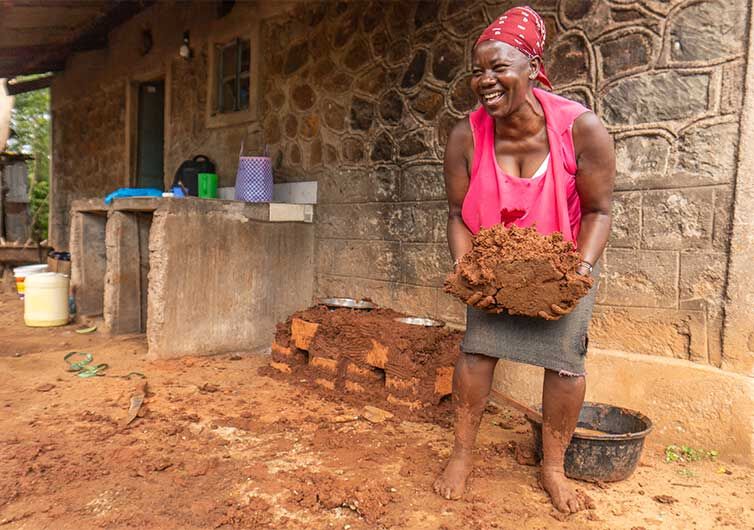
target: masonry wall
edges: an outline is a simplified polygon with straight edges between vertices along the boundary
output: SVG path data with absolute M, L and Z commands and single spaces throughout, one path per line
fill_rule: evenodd
M 549 32 L 546 63 L 557 92 L 585 103 L 602 117 L 616 140 L 618 167 L 613 230 L 599 293 L 599 307 L 592 326 L 592 344 L 603 347 L 685 359 L 720 366 L 722 311 L 735 172 L 748 11 L 747 2 L 619 2 L 563 0 L 529 2 L 544 15 Z M 476 104 L 468 90 L 471 45 L 490 19 L 517 2 L 447 2 L 345 3 L 299 10 L 296 16 L 269 21 L 264 39 L 271 47 L 265 71 L 264 129 L 267 141 L 275 145 L 282 179 L 299 180 L 318 174 L 321 188 L 317 217 L 319 294 L 366 296 L 414 313 L 430 314 L 455 323 L 463 323 L 463 308 L 441 292 L 442 278 L 451 265 L 445 238 L 446 209 L 440 164 L 448 129 Z
M 441 164 L 445 140 L 452 125 L 475 106 L 468 88 L 471 43 L 492 18 L 519 2 L 446 0 L 431 2 L 395 2 L 258 3 L 257 7 L 239 4 L 223 21 L 215 21 L 213 4 L 158 4 L 111 34 L 111 49 L 98 58 L 102 68 L 85 68 L 80 59 L 53 85 L 55 158 L 53 231 L 64 231 L 66 202 L 75 196 L 102 194 L 115 178 L 125 179 L 125 84 L 136 72 L 158 70 L 170 78 L 167 160 L 172 170 L 181 160 L 202 150 L 217 161 L 222 184 L 232 184 L 239 141 L 257 147 L 270 144 L 279 181 L 318 180 L 320 203 L 316 211 L 316 289 L 318 295 L 367 296 L 382 304 L 463 324 L 463 307 L 441 292 L 442 278 L 451 265 L 445 238 L 446 209 Z M 749 9 L 746 0 L 644 0 L 632 2 L 597 0 L 532 0 L 528 3 L 543 14 L 548 25 L 547 67 L 557 92 L 585 103 L 602 117 L 615 139 L 619 165 L 613 227 L 591 333 L 593 346 L 678 358 L 719 366 L 723 361 L 721 339 L 732 205 L 735 183 Z M 207 37 L 221 25 L 250 26 L 262 17 L 259 122 L 214 129 L 206 124 Z M 188 63 L 175 54 L 184 29 L 190 29 L 196 57 Z M 147 25 L 154 32 L 155 48 L 144 58 L 137 53 L 138 34 Z M 91 88 L 83 98 L 75 89 L 83 78 Z

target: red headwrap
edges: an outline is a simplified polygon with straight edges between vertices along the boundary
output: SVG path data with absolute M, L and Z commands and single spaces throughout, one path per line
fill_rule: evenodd
M 546 37 L 545 25 L 540 15 L 529 6 L 511 8 L 495 20 L 482 32 L 475 45 L 488 40 L 497 40 L 515 47 L 530 59 L 537 57 L 543 60 L 543 53 Z M 539 72 L 536 78 L 543 84 L 552 89 L 552 86 L 546 74 L 543 61 Z

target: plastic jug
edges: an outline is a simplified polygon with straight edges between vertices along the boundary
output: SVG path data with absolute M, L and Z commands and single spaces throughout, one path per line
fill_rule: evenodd
M 28 265 L 14 268 L 13 270 L 17 292 L 20 299 L 24 299 L 25 287 L 25 281 L 26 277 L 36 274 L 47 272 L 49 269 L 47 264 L 37 264 L 33 265 Z
M 24 320 L 26 325 L 32 327 L 49 327 L 65 325 L 69 320 L 69 305 L 68 301 L 69 279 L 64 274 L 44 272 L 25 277 Z

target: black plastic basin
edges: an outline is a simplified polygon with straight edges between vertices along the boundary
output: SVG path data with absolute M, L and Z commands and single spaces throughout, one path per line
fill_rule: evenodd
M 565 455 L 565 472 L 568 477 L 580 480 L 610 482 L 624 480 L 633 473 L 640 459 L 646 436 L 652 431 L 652 423 L 649 418 L 638 412 L 605 404 L 585 402 L 579 416 L 578 427 L 601 431 L 605 433 L 575 433 Z M 541 423 L 528 418 L 532 426 L 537 454 L 541 459 L 542 453 Z

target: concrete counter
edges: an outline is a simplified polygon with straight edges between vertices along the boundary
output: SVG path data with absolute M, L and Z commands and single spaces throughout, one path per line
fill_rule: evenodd
M 147 332 L 150 358 L 163 358 L 187 355 L 202 355 L 262 348 L 271 342 L 277 322 L 292 312 L 310 304 L 313 294 L 313 262 L 314 240 L 311 205 L 277 204 L 195 199 L 157 198 L 116 199 L 109 208 L 100 201 L 76 201 L 72 208 L 71 250 L 73 267 L 72 282 L 80 314 L 103 314 L 106 328 L 113 334 Z

